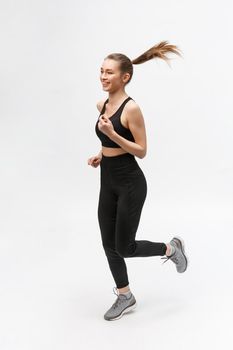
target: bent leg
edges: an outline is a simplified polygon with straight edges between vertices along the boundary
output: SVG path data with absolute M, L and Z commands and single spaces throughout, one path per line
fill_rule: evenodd
M 146 257 L 150 256 L 165 255 L 167 247 L 165 243 L 153 242 L 146 240 L 135 240 L 135 238 L 141 215 L 141 213 L 145 200 L 147 192 L 147 184 L 143 173 L 141 173 L 136 177 L 131 179 L 121 191 L 118 201 L 117 210 L 116 233 L 116 248 L 119 254 L 123 257 Z

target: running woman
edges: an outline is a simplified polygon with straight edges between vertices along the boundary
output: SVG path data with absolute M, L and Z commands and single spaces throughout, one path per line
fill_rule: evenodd
M 145 176 L 135 157 L 144 158 L 147 152 L 147 144 L 144 118 L 138 104 L 126 93 L 125 88 L 132 78 L 133 72 L 133 65 L 143 63 L 154 58 L 159 58 L 168 62 L 169 58 L 165 55 L 170 52 L 181 56 L 177 46 L 171 45 L 166 41 L 162 41 L 145 52 L 134 60 L 130 60 L 126 55 L 119 53 L 109 54 L 103 61 L 100 72 L 100 80 L 104 91 L 109 95 L 105 101 L 98 101 L 97 106 L 100 113 L 95 126 L 95 131 L 101 142 L 102 147 L 98 154 L 88 159 L 88 164 L 95 168 L 100 165 L 100 187 L 98 207 L 98 219 L 103 248 L 107 259 L 110 270 L 116 285 L 112 290 L 118 297 L 104 315 L 104 319 L 109 321 L 121 318 L 124 313 L 128 312 L 136 307 L 136 300 L 130 289 L 125 258 L 156 256 L 163 256 L 164 262 L 170 260 L 175 264 L 177 272 L 182 273 L 187 270 L 187 258 L 185 253 L 183 239 L 174 236 L 169 243 L 153 242 L 146 240 L 135 240 L 136 234 L 140 219 L 142 209 L 147 193 L 147 184 Z

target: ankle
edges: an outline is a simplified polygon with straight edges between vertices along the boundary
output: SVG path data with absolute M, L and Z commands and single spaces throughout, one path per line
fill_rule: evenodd
M 131 291 L 129 290 L 126 292 L 119 292 L 119 295 L 124 295 L 127 299 L 131 297 L 132 295 Z
M 175 249 L 169 242 L 167 245 L 166 243 L 167 248 L 166 253 L 165 252 L 166 256 L 171 256 L 173 253 L 174 255 Z
M 128 293 L 130 290 L 129 286 L 125 286 L 127 287 L 119 288 L 118 289 L 119 294 L 121 294 Z

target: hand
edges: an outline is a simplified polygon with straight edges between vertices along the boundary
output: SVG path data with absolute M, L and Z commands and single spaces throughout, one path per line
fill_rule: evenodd
M 114 131 L 113 125 L 111 121 L 103 115 L 102 114 L 99 118 L 98 126 L 99 130 L 109 137 L 110 138 Z
M 98 167 L 101 161 L 102 157 L 98 155 L 96 156 L 94 156 L 88 159 L 88 165 L 90 165 L 95 168 Z

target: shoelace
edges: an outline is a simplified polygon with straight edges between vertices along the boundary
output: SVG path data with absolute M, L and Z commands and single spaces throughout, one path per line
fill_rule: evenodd
M 174 257 L 175 253 L 173 253 L 173 254 L 169 256 L 163 257 L 160 259 L 166 259 L 163 263 L 163 264 L 168 261 L 168 260 L 172 258 L 172 261 L 176 264 L 178 264 L 178 259 L 175 255 Z
M 118 292 L 117 287 L 113 287 L 113 290 L 114 294 L 118 296 L 119 295 Z
M 114 309 L 118 307 L 123 301 L 123 299 L 121 298 L 119 298 L 119 295 L 117 291 L 117 287 L 114 287 L 113 290 L 114 294 L 118 296 L 118 297 L 114 303 L 112 306 Z M 125 297 L 126 300 L 127 298 L 127 297 L 123 295 L 121 296 Z

